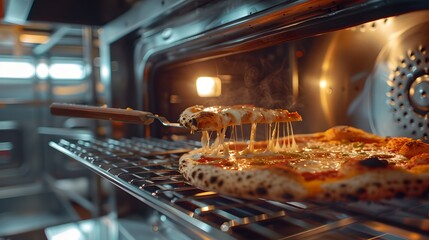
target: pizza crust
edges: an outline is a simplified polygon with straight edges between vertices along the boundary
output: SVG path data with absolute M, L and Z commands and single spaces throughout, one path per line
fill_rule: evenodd
M 364 131 L 363 130 L 348 126 L 336 126 L 327 130 L 320 135 L 322 135 L 324 140 L 327 141 L 334 141 L 345 142 L 343 141 L 355 142 L 376 143 L 384 141 L 384 138 Z
M 429 192 L 429 173 L 420 175 L 416 175 L 397 169 L 382 169 L 364 173 L 348 178 L 326 183 L 321 183 L 320 188 L 320 193 L 308 197 L 326 201 L 338 201 L 377 200 L 389 198 L 398 198 L 406 196 L 411 197 L 415 197 L 427 195 Z
M 307 190 L 303 185 L 302 180 L 299 175 L 285 168 L 272 169 L 268 168 L 259 168 L 243 171 L 227 170 L 211 165 L 195 164 L 195 156 L 199 156 L 202 150 L 198 149 L 181 156 L 179 170 L 188 181 L 193 185 L 199 188 L 210 191 L 215 191 L 220 193 L 243 198 L 265 198 L 283 201 L 293 199 L 304 199 L 308 194 Z

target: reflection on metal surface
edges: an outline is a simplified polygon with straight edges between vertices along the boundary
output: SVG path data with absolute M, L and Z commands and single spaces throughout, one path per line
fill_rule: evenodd
M 411 104 L 416 108 L 416 110 L 424 115 L 425 113 L 429 111 L 429 75 L 426 74 L 422 76 L 415 79 L 415 80 L 411 85 L 409 92 Z
M 335 71 L 331 68 L 336 68 L 335 64 L 333 67 L 333 58 L 335 58 L 335 52 L 339 39 L 339 35 L 335 34 L 331 40 L 331 44 L 329 45 L 322 63 L 321 70 L 321 74 L 319 82 L 319 88 L 320 102 L 323 113 L 327 121 L 330 126 L 335 125 L 335 120 L 333 116 L 333 112 L 332 108 L 337 107 L 331 101 L 331 97 L 333 86 L 338 87 L 330 78 L 331 71 Z
M 77 85 L 63 86 L 57 86 L 53 87 L 53 93 L 58 96 L 63 96 L 70 95 L 81 94 L 85 93 L 88 89 L 89 88 L 88 83 L 85 82 Z
M 428 95 L 429 87 L 429 60 L 427 52 L 427 46 L 429 46 L 429 33 L 427 12 L 421 12 L 412 18 L 408 15 L 396 19 L 395 24 L 408 24 L 407 27 L 398 28 L 396 32 L 390 36 L 388 44 L 380 51 L 372 78 L 370 97 L 371 122 L 375 131 L 382 135 L 405 136 L 422 139 L 428 142 L 429 130 L 429 99 Z

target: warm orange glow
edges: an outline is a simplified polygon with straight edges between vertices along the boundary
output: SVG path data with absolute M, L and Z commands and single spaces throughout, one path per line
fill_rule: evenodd
M 24 43 L 39 44 L 43 44 L 48 42 L 50 38 L 46 35 L 32 34 L 21 34 L 19 37 L 20 42 Z
M 62 96 L 73 95 L 77 94 L 81 94 L 87 91 L 88 89 L 88 84 L 86 83 L 81 83 L 83 84 L 68 86 L 57 86 L 53 87 L 53 92 L 55 95 Z

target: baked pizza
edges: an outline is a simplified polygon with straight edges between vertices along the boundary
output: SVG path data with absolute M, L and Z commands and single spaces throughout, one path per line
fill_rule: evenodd
M 190 124 L 194 127 L 193 131 L 202 131 L 202 147 L 181 156 L 179 170 L 190 183 L 202 189 L 243 198 L 260 198 L 283 201 L 300 200 L 342 201 L 359 200 L 375 200 L 405 196 L 422 197 L 429 195 L 429 144 L 422 141 L 404 137 L 382 137 L 348 126 L 338 126 L 319 133 L 294 135 L 290 121 L 302 120 L 299 114 L 286 111 L 276 110 L 287 114 L 280 117 L 281 122 L 277 122 L 277 118 L 272 116 L 252 119 L 244 121 L 239 117 L 247 114 L 231 114 L 224 122 L 222 111 L 215 110 L 219 115 L 210 120 L 205 114 L 193 113 L 189 123 L 189 112 L 184 111 L 185 124 Z M 253 126 L 248 141 L 238 141 L 232 132 L 228 141 L 225 140 L 225 129 L 246 122 Z M 267 139 L 256 141 L 252 138 L 257 124 L 267 124 Z M 217 134 L 210 140 L 212 130 Z M 200 121 L 199 116 L 205 119 L 204 124 Z M 215 107 L 219 109 L 227 109 L 228 107 Z M 252 108 L 250 105 L 242 108 Z

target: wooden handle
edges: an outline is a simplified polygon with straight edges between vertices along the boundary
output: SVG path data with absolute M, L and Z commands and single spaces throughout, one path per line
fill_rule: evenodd
M 53 103 L 50 107 L 51 114 L 56 115 L 75 117 L 84 118 L 101 119 L 108 120 L 119 121 L 131 123 L 135 123 L 149 125 L 154 121 L 154 115 L 149 112 L 140 111 L 128 109 L 113 108 L 101 107 L 82 105 L 73 104 Z

